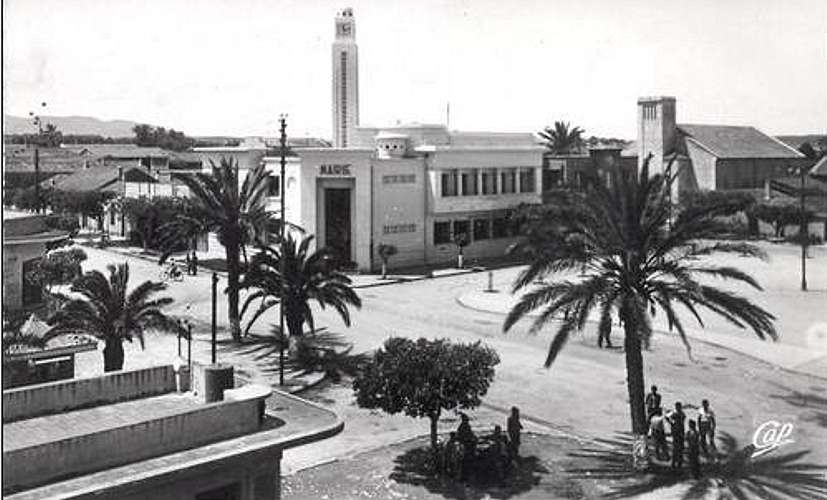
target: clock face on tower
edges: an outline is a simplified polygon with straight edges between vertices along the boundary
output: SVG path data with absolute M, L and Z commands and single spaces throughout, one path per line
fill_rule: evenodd
M 352 30 L 350 25 L 348 24 L 345 24 L 341 25 L 341 33 L 344 35 L 350 35 Z

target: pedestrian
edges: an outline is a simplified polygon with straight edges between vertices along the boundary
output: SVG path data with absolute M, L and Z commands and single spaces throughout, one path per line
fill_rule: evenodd
M 647 420 L 651 418 L 654 413 L 656 409 L 661 408 L 661 396 L 658 392 L 658 389 L 656 385 L 652 385 L 650 393 L 646 395 L 645 402 L 646 409 L 647 415 Z
M 187 274 L 191 276 L 192 272 L 191 261 L 190 252 L 188 251 L 186 255 L 186 262 Z
M 519 411 L 518 407 L 514 406 L 511 409 L 511 414 L 507 420 L 507 430 L 510 447 L 509 449 L 512 459 L 516 459 L 519 455 L 519 452 L 521 433 L 523 426 L 521 425 Z
M 702 400 L 702 406 L 698 411 L 697 422 L 700 439 L 700 445 L 706 457 L 710 457 L 711 453 L 715 453 L 716 449 L 715 440 L 715 432 L 716 424 L 715 413 L 710 407 L 708 399 Z
M 508 439 L 502 432 L 502 429 L 500 425 L 495 425 L 493 433 L 493 438 L 492 453 L 498 479 L 501 483 L 505 479 L 510 469 L 511 456 L 509 452 L 510 446 Z
M 452 431 L 449 435 L 449 439 L 446 444 L 444 450 L 444 455 L 445 471 L 448 476 L 457 479 L 461 478 L 462 468 L 462 446 L 457 437 L 457 433 Z
M 461 422 L 456 432 L 457 438 L 462 445 L 463 449 L 462 472 L 461 479 L 466 480 L 473 464 L 474 459 L 476 455 L 476 451 L 477 439 L 470 426 L 469 419 L 466 414 L 461 413 Z
M 612 344 L 610 339 L 611 329 L 611 320 L 606 327 L 602 327 L 602 326 L 598 328 L 598 347 L 602 349 L 604 342 L 607 348 L 612 348 Z
M 685 424 L 686 416 L 682 409 L 682 402 L 676 402 L 674 410 L 669 413 L 668 418 L 670 424 L 672 437 L 672 467 L 676 469 L 681 469 L 683 465 L 683 461 L 685 433 Z
M 699 446 L 699 434 L 696 428 L 695 421 L 690 420 L 688 423 L 689 429 L 686 435 L 686 439 L 688 455 L 688 459 L 690 470 L 694 479 L 700 479 Z
M 193 249 L 191 262 L 192 266 L 192 275 L 196 277 L 198 270 L 198 258 L 196 253 Z
M 663 414 L 662 408 L 657 408 L 650 421 L 650 435 L 654 441 L 656 458 L 659 460 L 669 460 L 669 453 L 666 439 L 665 422 L 665 418 Z

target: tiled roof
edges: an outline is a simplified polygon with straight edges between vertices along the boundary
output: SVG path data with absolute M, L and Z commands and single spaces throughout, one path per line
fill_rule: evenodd
M 66 191 L 82 191 L 105 190 L 117 181 L 119 177 L 119 168 L 111 166 L 103 166 L 80 170 L 56 181 L 54 189 Z M 131 167 L 131 173 L 139 172 L 144 174 L 143 170 L 137 167 Z M 148 182 L 155 182 L 154 178 L 147 176 Z
M 157 147 L 142 147 L 132 144 L 88 144 L 84 145 L 64 145 L 63 148 L 74 152 L 78 154 L 88 155 L 93 157 L 112 158 L 143 158 L 148 156 L 153 157 L 170 157 L 170 152 Z
M 82 168 L 91 159 L 79 155 L 75 152 L 59 148 L 39 148 L 39 160 L 41 172 L 70 172 Z M 4 157 L 4 171 L 9 172 L 34 172 L 34 147 L 14 144 L 9 144 L 5 146 Z
M 792 148 L 778 140 L 763 133 L 753 127 L 686 124 L 678 124 L 680 131 L 691 137 L 714 154 L 717 158 L 799 158 L 804 156 Z

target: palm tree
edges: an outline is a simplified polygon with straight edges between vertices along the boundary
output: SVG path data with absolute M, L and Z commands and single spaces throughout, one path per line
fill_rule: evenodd
M 538 133 L 546 142 L 546 146 L 551 153 L 561 155 L 578 153 L 582 147 L 583 143 L 582 135 L 585 131 L 578 127 L 570 128 L 570 123 L 566 122 L 556 121 L 554 124 L 554 128 L 548 127 Z
M 675 176 L 649 175 L 648 158 L 638 173 L 613 176 L 609 187 L 594 174 L 587 190 L 576 198 L 577 209 L 568 208 L 566 216 L 542 234 L 543 244 L 535 241 L 532 262 L 518 277 L 513 286 L 513 292 L 534 286 L 536 281 L 558 272 L 585 269 L 585 277 L 576 281 L 566 280 L 539 285 L 524 293 L 509 313 L 504 323 L 505 332 L 532 310 L 542 309 L 529 331 L 537 332 L 557 315 L 563 316 L 551 343 L 545 365 L 551 365 L 573 332 L 582 330 L 592 309 L 599 310 L 598 332 L 611 330 L 612 313 L 616 310 L 623 325 L 627 383 L 633 432 L 639 436 L 646 433 L 642 347 L 648 347 L 651 334 L 650 312 L 663 311 L 671 329 L 675 329 L 689 351 L 682 321 L 674 306 L 680 303 L 704 326 L 697 310 L 699 306 L 718 314 L 742 328 L 749 327 L 762 339 L 777 338 L 771 314 L 739 295 L 696 281 L 699 276 L 734 280 L 761 289 L 751 276 L 736 268 L 701 263 L 698 258 L 717 252 L 734 252 L 752 256 L 764 256 L 757 248 L 746 243 L 708 242 L 722 227 L 715 219 L 728 207 L 714 203 L 682 211 L 671 224 L 668 193 Z
M 154 328 L 171 330 L 176 328 L 176 322 L 165 315 L 161 310 L 172 303 L 174 299 L 168 297 L 154 298 L 155 293 L 165 290 L 166 285 L 159 282 L 145 281 L 128 294 L 129 268 L 127 262 L 116 266 L 108 265 L 109 279 L 96 270 L 86 272 L 73 283 L 70 289 L 77 297 L 63 297 L 68 301 L 48 320 L 52 327 L 47 336 L 48 338 L 67 333 L 81 333 L 93 336 L 105 342 L 103 353 L 105 372 L 122 369 L 124 360 L 123 342 L 137 338 L 143 349 L 144 345 L 143 331 L 147 329 Z
M 227 289 L 228 303 L 228 315 L 232 336 L 235 341 L 240 340 L 239 285 L 242 268 L 240 260 L 242 253 L 246 261 L 246 245 L 266 242 L 270 234 L 276 232 L 276 221 L 266 209 L 268 174 L 263 165 L 259 165 L 248 172 L 243 183 L 239 189 L 238 164 L 233 159 L 222 158 L 218 167 L 210 160 L 211 173 L 181 174 L 175 176 L 190 190 L 192 205 L 192 214 L 182 214 L 175 220 L 160 227 L 161 247 L 165 249 L 162 261 L 183 241 L 191 241 L 198 235 L 207 232 L 215 232 L 220 243 L 224 246 L 227 265 L 228 283 Z
M 339 271 L 334 251 L 328 248 L 322 248 L 310 254 L 309 248 L 314 238 L 310 235 L 302 238 L 300 243 L 293 236 L 289 235 L 284 243 L 285 269 L 285 280 L 281 275 L 281 248 L 264 247 L 252 258 L 249 269 L 243 280 L 242 287 L 255 289 L 246 299 L 242 311 L 245 312 L 257 299 L 261 303 L 246 327 L 247 332 L 258 317 L 279 302 L 283 302 L 287 327 L 290 336 L 297 339 L 302 336 L 305 323 L 309 326 L 311 332 L 315 331 L 314 317 L 310 306 L 311 301 L 315 301 L 323 308 L 330 305 L 338 312 L 346 326 L 350 326 L 349 306 L 361 307 L 361 300 L 351 287 L 351 280 L 343 273 Z

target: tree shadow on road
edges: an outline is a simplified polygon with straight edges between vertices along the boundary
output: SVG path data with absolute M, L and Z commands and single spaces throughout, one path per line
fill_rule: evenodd
M 579 461 L 585 460 L 596 461 L 594 465 L 568 469 L 568 472 L 581 479 L 610 480 L 613 484 L 605 498 L 629 498 L 683 483 L 689 485 L 682 497 L 687 500 L 703 498 L 710 494 L 716 494 L 720 497 L 775 499 L 799 498 L 806 499 L 827 499 L 827 480 L 824 466 L 801 461 L 810 451 L 806 450 L 782 454 L 777 451 L 755 459 L 751 458 L 755 446 L 741 447 L 731 435 L 722 432 L 718 437 L 719 449 L 719 460 L 714 463 L 702 463 L 700 480 L 692 480 L 686 471 L 675 472 L 663 465 L 653 464 L 645 474 L 632 471 L 631 462 L 632 436 L 627 434 L 620 434 L 614 439 L 597 440 L 604 446 L 594 445 L 569 455 Z
M 429 491 L 447 498 L 464 499 L 476 499 L 489 498 L 506 499 L 526 492 L 538 486 L 549 472 L 548 468 L 535 456 L 522 457 L 512 465 L 512 469 L 504 480 L 499 481 L 494 472 L 480 463 L 469 475 L 466 482 L 436 472 L 433 462 L 433 455 L 430 446 L 423 446 L 408 450 L 396 458 L 394 471 L 390 475 L 390 479 L 400 483 L 423 487 Z M 554 492 L 556 497 L 580 498 L 582 493 L 576 483 L 569 484 L 573 492 L 567 495 L 565 491 L 566 484 L 555 484 Z
M 798 416 L 802 420 L 806 422 L 813 422 L 822 427 L 827 427 L 827 397 L 811 392 L 804 392 L 779 386 L 788 392 L 785 394 L 778 394 L 770 395 L 771 398 L 781 400 L 802 411 Z
M 342 334 L 328 331 L 324 329 L 319 329 L 314 332 L 306 334 L 289 348 L 276 331 L 266 334 L 247 334 L 240 343 L 229 340 L 218 343 L 222 352 L 235 354 L 252 360 L 261 374 L 271 376 L 279 373 L 280 351 L 284 345 L 285 364 L 284 368 L 286 373 L 302 376 L 317 373 L 323 373 L 334 381 L 338 380 L 343 375 L 354 375 L 368 358 L 366 354 L 352 353 L 353 346 Z

